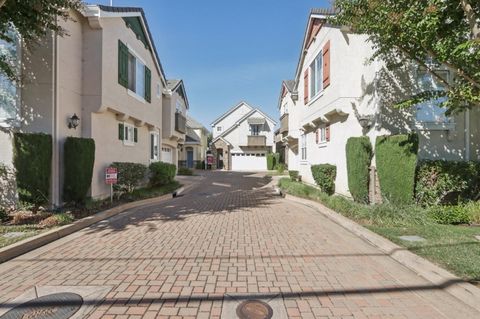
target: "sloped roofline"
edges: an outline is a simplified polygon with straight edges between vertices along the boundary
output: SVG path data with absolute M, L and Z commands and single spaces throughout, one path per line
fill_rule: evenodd
M 183 94 L 185 98 L 186 108 L 189 109 L 189 103 L 185 87 L 184 83 L 182 79 L 178 80 L 168 80 L 170 81 L 178 81 L 172 88 L 167 88 L 170 90 L 173 92 L 177 91 L 180 87 L 183 92 Z M 168 81 L 167 82 L 167 87 L 168 87 Z
M 297 91 L 300 77 L 300 74 L 305 57 L 306 53 L 306 43 L 308 40 L 308 33 L 310 29 L 313 19 L 320 19 L 325 20 L 329 17 L 336 15 L 337 11 L 336 9 L 319 8 L 315 8 L 310 11 L 308 18 L 308 22 L 304 34 L 304 38 L 302 42 L 301 50 L 299 59 L 295 75 L 295 83 L 294 90 Z
M 149 44 L 152 49 L 152 55 L 155 61 L 155 65 L 160 75 L 162 81 L 165 86 L 167 85 L 166 76 L 157 51 L 143 8 L 139 7 L 120 7 L 101 5 L 85 5 L 86 9 L 82 11 L 82 14 L 87 17 L 96 17 L 100 18 L 117 17 L 139 17 L 145 32 L 147 36 L 147 40 Z
M 295 85 L 295 80 L 283 80 L 281 86 L 279 99 L 278 104 L 278 109 L 282 108 L 281 107 L 283 97 L 283 93 L 284 87 L 289 93 L 293 94 L 291 95 L 298 93 L 294 90 L 296 83 Z M 290 88 L 288 85 L 288 81 L 294 82 L 293 83 L 293 88 Z
M 252 111 L 254 108 L 246 102 L 245 101 L 241 101 L 241 102 L 234 106 L 224 113 L 219 117 L 212 122 L 211 125 L 213 127 L 219 122 L 226 117 L 231 113 L 243 105 L 245 105 L 251 109 Z

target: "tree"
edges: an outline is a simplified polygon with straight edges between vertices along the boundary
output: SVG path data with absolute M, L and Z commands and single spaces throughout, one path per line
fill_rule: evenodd
M 447 97 L 442 104 L 447 108 L 447 114 L 455 113 L 474 106 L 480 106 L 480 2 L 476 0 L 425 0 L 421 1 L 413 0 L 339 0 L 335 2 L 339 13 L 329 21 L 337 25 L 349 26 L 353 32 L 368 35 L 375 51 L 372 60 L 379 58 L 383 59 L 389 69 L 393 70 L 400 65 L 413 62 L 431 74 L 446 89 L 441 91 L 428 91 L 420 93 L 405 101 L 399 101 L 398 107 L 409 107 L 423 101 L 443 97 Z M 444 78 L 428 60 L 433 61 L 449 69 L 454 76 L 453 82 Z
M 57 23 L 57 19 L 61 19 L 65 20 L 70 19 L 68 9 L 81 9 L 83 5 L 83 0 L 0 0 L 0 40 L 10 44 L 16 42 L 16 37 L 12 31 L 12 27 L 24 42 L 29 44 L 37 41 L 47 34 L 48 31 L 54 31 L 61 35 L 65 35 L 65 31 Z M 15 65 L 10 55 L 0 51 L 0 72 L 12 80 L 17 80 L 17 74 Z

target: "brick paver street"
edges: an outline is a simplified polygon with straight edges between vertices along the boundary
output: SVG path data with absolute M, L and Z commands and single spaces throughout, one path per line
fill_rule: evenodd
M 280 301 L 290 318 L 479 318 L 479 314 L 443 290 L 424 280 L 377 249 L 326 218 L 314 209 L 274 196 L 270 188 L 260 188 L 268 183 L 268 179 L 256 175 L 222 172 L 208 173 L 180 197 L 155 205 L 135 210 L 84 230 L 0 266 L 0 299 L 3 309 L 16 305 L 12 300 L 35 286 L 101 286 L 109 289 L 89 314 L 89 318 L 218 318 L 227 316 L 224 305 L 225 298 L 230 295 L 238 299 L 259 298 Z

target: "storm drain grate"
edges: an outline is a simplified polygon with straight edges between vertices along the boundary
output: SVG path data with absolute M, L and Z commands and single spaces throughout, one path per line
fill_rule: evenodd
M 67 319 L 74 315 L 81 307 L 83 303 L 83 299 L 80 295 L 73 293 L 57 293 L 40 297 L 21 304 L 12 309 L 0 317 L 0 319 L 13 319 L 17 318 L 28 319 Z
M 266 303 L 262 301 L 258 300 L 248 300 L 243 302 L 238 306 L 236 310 L 237 316 L 241 319 L 268 319 L 272 318 L 273 314 L 273 309 Z

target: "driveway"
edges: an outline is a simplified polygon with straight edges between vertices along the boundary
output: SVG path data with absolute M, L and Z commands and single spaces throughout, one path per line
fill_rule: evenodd
M 236 318 L 236 307 L 245 299 L 258 299 L 267 302 L 273 309 L 274 318 L 479 318 L 478 313 L 444 291 L 445 288 L 432 285 L 366 242 L 331 221 L 312 208 L 274 196 L 269 188 L 263 188 L 270 180 L 259 174 L 211 172 L 191 179 L 195 182 L 182 196 L 157 205 L 142 207 L 91 227 L 0 265 L 0 311 L 16 305 L 28 295 L 42 291 L 76 291 L 84 297 L 85 305 L 82 316 L 93 318 Z

